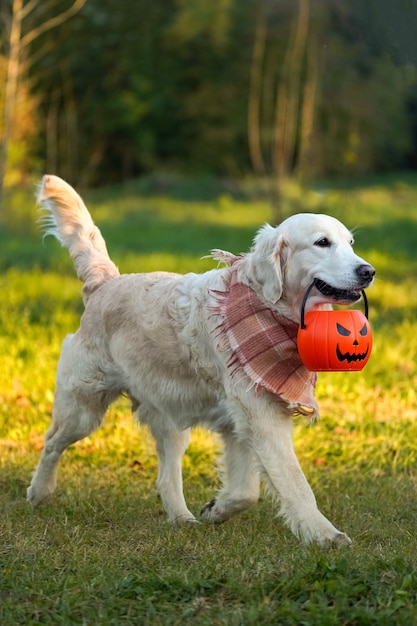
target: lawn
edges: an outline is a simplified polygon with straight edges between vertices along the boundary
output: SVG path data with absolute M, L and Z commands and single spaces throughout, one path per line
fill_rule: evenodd
M 55 371 L 63 337 L 76 329 L 83 309 L 79 285 L 67 253 L 52 238 L 41 240 L 32 193 L 15 193 L 9 198 L 6 223 L 0 226 L 0 349 L 2 360 L 0 383 L 0 624 L 130 625 L 189 624 L 236 626 L 254 624 L 338 626 L 417 624 L 417 288 L 417 175 L 399 175 L 355 185 L 321 185 L 309 193 L 288 189 L 286 209 L 324 211 L 344 221 L 355 232 L 356 250 L 377 268 L 377 280 L 368 293 L 375 351 L 363 372 L 320 374 L 317 392 L 322 418 L 312 426 L 299 419 L 294 428 L 297 455 L 325 516 L 354 540 L 351 548 L 340 550 L 301 546 L 276 516 L 277 506 L 265 495 L 257 506 L 223 525 L 174 528 L 167 523 L 155 490 L 157 460 L 153 443 L 147 431 L 133 422 L 128 402 L 122 399 L 109 409 L 105 424 L 98 432 L 69 449 L 62 460 L 57 492 L 45 506 L 33 512 L 25 500 L 26 488 L 39 456 L 52 407 Z M 123 272 L 162 270 L 203 272 L 214 264 L 203 257 L 214 246 L 237 253 L 247 250 L 258 226 L 274 219 L 269 205 L 236 186 L 157 179 L 88 193 L 88 206 L 107 241 L 110 254 Z M 196 513 L 218 488 L 216 464 L 220 450 L 218 440 L 197 429 L 184 459 L 184 490 L 191 510 Z

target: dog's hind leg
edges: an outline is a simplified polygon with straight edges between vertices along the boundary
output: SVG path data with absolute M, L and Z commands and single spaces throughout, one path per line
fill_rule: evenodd
M 62 454 L 67 447 L 91 434 L 100 425 L 106 409 L 118 394 L 99 390 L 94 376 L 90 376 L 90 383 L 86 382 L 86 370 L 72 361 L 72 336 L 68 336 L 64 344 L 58 369 L 57 384 L 55 395 L 52 422 L 45 438 L 44 448 L 27 493 L 27 499 L 35 508 L 51 495 L 55 489 L 59 462 Z M 81 355 L 79 363 L 83 362 Z
M 170 424 L 161 417 L 148 422 L 152 434 L 155 439 L 156 443 L 159 465 L 157 484 L 157 488 L 164 507 L 168 515 L 169 521 L 176 523 L 192 523 L 197 521 L 188 508 L 183 494 L 182 477 L 182 458 L 185 451 L 188 446 L 190 438 L 190 429 L 186 429 L 182 431 L 175 430 Z
M 88 403 L 83 404 L 80 398 L 76 398 L 76 394 L 58 388 L 55 395 L 52 425 L 46 433 L 44 447 L 40 461 L 36 469 L 27 493 L 27 499 L 35 507 L 39 505 L 49 497 L 55 490 L 57 478 L 58 466 L 62 454 L 70 445 L 84 438 L 93 432 L 100 425 L 102 418 L 109 403 L 104 400 L 103 395 L 95 399 L 89 396 Z
M 260 478 L 255 455 L 246 442 L 238 440 L 233 432 L 223 436 L 225 447 L 223 461 L 223 477 L 224 485 L 219 494 L 203 507 L 200 515 L 209 522 L 223 522 L 238 513 L 248 508 L 259 499 Z

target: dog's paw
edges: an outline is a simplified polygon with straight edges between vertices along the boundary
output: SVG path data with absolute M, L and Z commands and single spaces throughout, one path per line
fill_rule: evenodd
M 200 512 L 200 517 L 204 520 L 210 522 L 216 522 L 223 521 L 219 517 L 216 507 L 217 502 L 217 498 L 214 498 L 204 505 Z
M 335 547 L 347 547 L 351 546 L 352 542 L 352 541 L 349 536 L 344 533 L 340 532 L 339 532 L 330 540 L 330 544 Z
M 214 498 L 204 505 L 200 512 L 200 517 L 205 521 L 211 523 L 221 523 L 229 519 L 233 513 L 228 509 L 224 506 L 218 498 Z
M 170 522 L 174 525 L 181 526 L 188 526 L 192 527 L 200 524 L 200 522 L 191 514 L 185 514 L 181 515 L 178 515 L 175 517 L 170 518 Z
M 349 536 L 344 533 L 339 531 L 332 526 L 332 529 L 328 529 L 327 532 L 313 533 L 305 534 L 302 538 L 306 544 L 311 544 L 315 543 L 324 548 L 343 548 L 348 547 L 353 543 Z
M 346 534 L 341 532 L 338 532 L 332 536 L 321 537 L 317 537 L 305 543 L 311 544 L 316 543 L 320 548 L 327 549 L 332 549 L 330 548 L 341 549 L 348 548 L 352 545 L 352 540 Z
M 205 504 L 200 513 L 200 517 L 209 522 L 214 523 L 221 523 L 226 521 L 237 514 L 247 509 L 257 501 L 257 497 L 252 497 L 236 498 L 226 497 L 224 494 L 214 498 L 206 504 Z
M 33 486 L 30 486 L 27 490 L 27 494 L 26 498 L 30 505 L 34 508 L 36 508 L 45 503 L 50 497 L 52 493 L 41 494 L 37 493 Z

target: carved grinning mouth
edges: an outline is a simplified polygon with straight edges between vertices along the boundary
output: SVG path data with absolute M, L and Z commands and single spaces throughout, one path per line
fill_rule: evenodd
M 354 302 L 360 298 L 361 290 L 349 290 L 337 288 L 330 285 L 319 279 L 315 279 L 315 286 L 323 295 L 328 296 L 337 301 L 350 302 Z
M 340 362 L 346 361 L 349 363 L 353 362 L 362 361 L 366 358 L 367 355 L 369 350 L 369 345 L 367 348 L 365 352 L 363 353 L 348 353 L 350 352 L 342 353 L 340 350 L 338 345 L 337 344 L 336 353 L 337 357 Z

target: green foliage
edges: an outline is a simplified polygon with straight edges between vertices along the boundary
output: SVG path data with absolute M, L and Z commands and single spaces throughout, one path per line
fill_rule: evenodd
M 399 32 L 417 20 L 416 2 L 398 2 L 389 12 L 373 0 L 356 0 L 348 3 L 338 0 L 308 1 L 308 43 L 300 68 L 298 99 L 279 102 L 283 73 L 289 76 L 288 90 L 293 90 L 296 73 L 289 56 L 289 47 L 300 3 L 287 1 L 220 0 L 210 4 L 201 0 L 160 0 L 151 4 L 148 0 L 89 0 L 75 17 L 36 40 L 30 51 L 30 85 L 37 100 L 39 136 L 25 135 L 32 152 L 53 171 L 74 182 L 87 186 L 131 179 L 138 174 L 166 168 L 194 173 L 203 171 L 234 176 L 251 171 L 248 143 L 248 107 L 251 94 L 260 104 L 260 141 L 265 147 L 264 159 L 268 170 L 276 135 L 285 133 L 284 127 L 312 115 L 312 129 L 297 128 L 295 144 L 288 155 L 291 171 L 300 171 L 309 179 L 316 176 L 365 173 L 393 169 L 416 160 L 413 139 L 416 111 L 415 69 L 408 39 Z M 267 24 L 259 90 L 253 94 L 250 80 L 257 23 L 264 16 Z M 42 22 L 44 9 L 40 3 L 28 17 L 27 30 Z M 277 123 L 278 109 L 286 110 L 286 123 Z M 315 78 L 311 78 L 310 61 L 316 68 Z
M 411 175 L 364 182 L 356 187 L 326 185 L 304 195 L 294 187 L 288 188 L 288 208 L 302 205 L 334 215 L 356 230 L 356 249 L 377 266 L 377 283 L 368 293 L 375 344 L 373 355 L 363 373 L 327 373 L 319 376 L 318 396 L 322 417 L 315 425 L 295 424 L 296 451 L 323 512 L 354 539 L 351 549 L 340 551 L 301 546 L 275 517 L 276 507 L 267 496 L 247 512 L 217 527 L 175 528 L 167 524 L 154 488 L 158 463 L 150 434 L 132 422 L 129 403 L 123 398 L 110 408 L 103 428 L 67 451 L 62 461 L 57 492 L 47 505 L 33 512 L 24 500 L 26 487 L 39 455 L 52 406 L 55 372 L 63 337 L 77 328 L 82 310 L 80 287 L 66 253 L 50 237 L 44 241 L 28 221 L 32 214 L 23 198 L 12 200 L 14 220 L 3 226 L 0 286 L 0 350 L 3 358 L 0 382 L 0 535 L 0 623 L 6 625 L 26 624 L 175 625 L 183 624 L 317 626 L 361 625 L 408 626 L 417 622 L 416 512 L 417 412 L 417 298 L 414 290 L 417 178 Z M 89 207 L 122 271 L 170 270 L 203 271 L 214 264 L 203 257 L 213 246 L 239 253 L 248 248 L 256 228 L 271 217 L 266 204 L 250 202 L 242 191 L 203 181 L 204 192 L 199 200 L 197 186 L 187 182 L 160 177 L 89 195 Z M 197 429 L 184 459 L 184 491 L 191 510 L 197 512 L 219 486 L 214 464 L 219 452 L 219 441 Z

